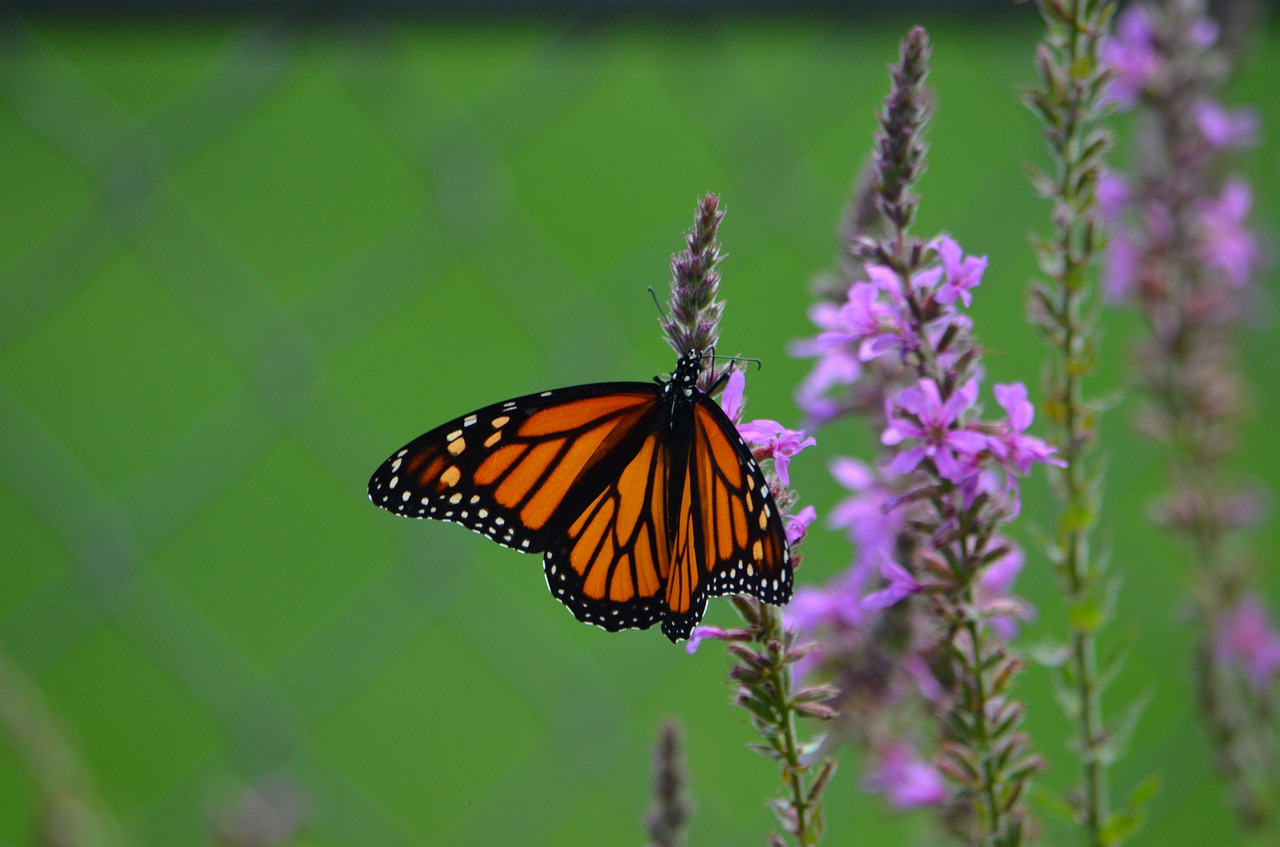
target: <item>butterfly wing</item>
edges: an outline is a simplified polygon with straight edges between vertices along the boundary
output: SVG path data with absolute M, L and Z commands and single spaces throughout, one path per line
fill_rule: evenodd
M 611 465 L 636 448 L 636 433 L 652 427 L 660 390 L 655 384 L 627 382 L 584 385 L 529 395 L 482 408 L 427 432 L 388 458 L 369 479 L 368 494 L 373 503 L 405 517 L 430 518 L 461 524 L 505 546 L 524 552 L 542 552 L 564 533 L 564 514 L 580 512 L 583 499 L 603 486 Z
M 673 641 L 688 637 L 703 615 L 708 595 L 749 594 L 775 606 L 787 603 L 792 595 L 792 568 L 782 518 L 762 471 L 731 420 L 709 396 L 699 394 L 693 406 L 693 425 L 686 472 L 674 482 L 672 501 L 678 504 L 674 514 L 675 535 L 671 571 L 664 598 L 666 607 L 663 632 Z

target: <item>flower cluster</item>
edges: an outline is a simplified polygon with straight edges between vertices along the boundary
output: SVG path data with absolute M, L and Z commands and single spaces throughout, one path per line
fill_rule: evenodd
M 1020 663 L 1004 641 L 1030 608 L 1009 593 L 1024 557 L 1001 529 L 1019 511 L 1018 480 L 1036 464 L 1059 462 L 1050 446 L 1026 432 L 1035 414 L 1022 384 L 994 385 L 993 394 L 1004 415 L 984 421 L 980 401 L 984 376 L 968 308 L 987 268 L 987 258 L 966 254 L 955 240 L 944 235 L 924 244 L 906 235 L 916 204 L 911 185 L 924 165 L 920 132 L 928 116 L 920 91 L 929 55 L 924 33 L 917 29 L 906 39 L 885 109 L 870 188 L 890 233 L 881 239 L 850 232 L 843 300 L 817 304 L 810 313 L 820 333 L 793 346 L 793 353 L 817 359 L 797 399 L 816 423 L 856 410 L 878 429 L 886 455 L 875 468 L 852 459 L 837 460 L 831 471 L 853 495 L 833 509 L 831 523 L 847 531 L 858 549 L 852 567 L 824 589 L 801 589 L 787 613 L 788 622 L 817 641 L 803 668 L 825 670 L 838 685 L 844 711 L 858 714 L 850 733 L 871 750 L 876 769 L 866 784 L 900 807 L 946 803 L 948 823 L 967 840 L 1017 843 L 1025 815 L 1020 801 L 1029 776 L 1041 765 L 1018 727 L 1022 707 L 1008 693 Z M 929 714 L 938 716 L 936 753 L 926 757 L 917 719 Z
M 921 697 L 934 705 L 945 698 L 931 666 L 938 661 L 938 646 L 928 633 L 965 630 L 965 666 L 974 668 L 1000 650 L 989 642 L 1009 638 L 1030 607 L 1009 593 L 1024 560 L 1020 549 L 997 529 L 1018 511 L 1017 480 L 1038 463 L 1060 463 L 1046 442 L 1027 433 L 1035 413 L 1022 384 L 996 384 L 992 390 L 1003 415 L 985 422 L 979 415 L 982 377 L 969 319 L 958 308 L 971 303 L 986 266 L 986 257 L 967 256 L 953 239 L 943 236 L 924 246 L 918 271 L 906 275 L 885 264 L 867 263 L 867 280 L 852 281 L 844 304 L 813 310 L 821 334 L 795 347 L 818 358 L 812 377 L 799 394 L 811 416 L 842 405 L 826 393 L 856 382 L 828 363 L 856 361 L 855 373 L 884 356 L 910 378 L 884 384 L 880 440 L 890 451 L 877 469 L 852 459 L 837 459 L 832 474 L 854 494 L 833 509 L 831 523 L 847 530 L 858 552 L 852 567 L 825 589 L 801 589 L 787 615 L 788 623 L 818 637 L 818 647 L 805 666 L 865 663 L 870 652 L 894 649 L 884 638 L 882 616 L 910 596 L 929 600 L 901 626 L 915 633 L 899 643 L 896 678 L 842 680 L 845 694 L 858 700 L 860 721 L 877 702 L 885 725 L 881 737 L 863 733 L 877 760 L 875 776 L 866 784 L 885 793 L 897 807 L 943 802 L 941 772 L 915 752 L 903 726 L 894 726 L 906 700 Z M 939 764 L 952 775 L 968 771 L 969 759 L 959 745 L 952 745 Z

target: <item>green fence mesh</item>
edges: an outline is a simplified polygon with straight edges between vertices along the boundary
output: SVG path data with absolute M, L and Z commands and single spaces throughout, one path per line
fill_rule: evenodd
M 7 739 L 0 747 L 0 844 L 562 845 L 643 843 L 638 823 L 649 803 L 649 746 L 662 716 L 679 714 L 689 731 L 697 845 L 757 844 L 773 823 L 761 802 L 777 789 L 770 764 L 745 751 L 746 723 L 729 709 L 719 650 L 688 657 L 653 632 L 610 636 L 576 623 L 547 595 L 538 564 L 450 527 L 398 521 L 365 502 L 364 479 L 390 450 L 442 420 L 503 397 L 586 380 L 644 379 L 673 367 L 644 286 L 660 287 L 701 191 L 724 194 L 726 346 L 768 362 L 751 384 L 754 414 L 796 422 L 789 396 L 805 366 L 785 356 L 787 341 L 805 334 L 809 277 L 832 264 L 843 196 L 865 150 L 903 21 L 832 25 L 819 19 L 661 20 L 593 27 L 553 19 L 392 21 L 358 18 L 308 25 L 264 21 L 7 21 L 0 46 L 0 596 L 0 700 Z M 993 260 L 977 320 L 1003 380 L 1036 380 L 1040 351 L 1020 315 L 1032 263 L 1025 232 L 1046 218 L 1017 165 L 1040 156 L 1037 129 L 1016 103 L 1014 83 L 1030 82 L 1035 23 L 1026 12 L 1009 28 L 936 21 L 938 108 L 921 229 L 947 228 Z M 1176 763 L 1146 844 L 1200 844 L 1229 824 L 1191 725 L 1180 661 L 1165 646 L 1186 641 L 1169 614 L 1182 583 L 1169 577 L 1144 592 L 1137 660 L 1153 662 L 1158 705 L 1136 742 L 1134 773 Z M 851 760 L 829 802 L 833 843 L 927 843 L 927 821 L 890 817 L 861 795 Z M 1120 452 L 1116 518 L 1137 523 L 1160 468 L 1154 456 Z M 834 573 L 849 555 L 839 538 L 814 538 L 807 581 Z M 1032 724 L 1053 756 L 1063 737 L 1045 680 L 1027 682 L 1045 703 Z M 795 471 L 807 500 L 827 507 L 837 496 L 818 459 Z M 832 433 L 829 456 L 870 443 L 861 433 Z M 1160 543 L 1138 533 L 1116 540 L 1118 556 Z M 1275 48 L 1249 71 L 1255 81 L 1276 77 Z M 1031 574 L 1029 592 L 1052 609 L 1048 577 Z M 84 813 L 100 841 L 66 840 Z M 1275 456 L 1258 450 L 1258 466 L 1277 479 Z M 1264 214 L 1277 202 L 1273 184 L 1259 188 Z

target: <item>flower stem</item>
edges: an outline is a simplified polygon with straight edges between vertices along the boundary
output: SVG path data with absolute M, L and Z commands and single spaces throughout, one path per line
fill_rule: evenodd
M 822 795 L 835 770 L 835 760 L 825 759 L 816 767 L 805 759 L 805 746 L 797 732 L 798 718 L 830 719 L 834 711 L 822 703 L 833 693 L 822 687 L 793 692 L 791 666 L 803 653 L 795 646 L 795 633 L 785 630 L 780 611 L 769 605 L 745 598 L 734 598 L 735 605 L 746 620 L 753 645 L 730 643 L 729 652 L 737 661 L 730 674 L 739 685 L 735 698 L 736 704 L 745 709 L 765 743 L 752 748 L 779 762 L 786 795 L 771 802 L 771 806 L 783 828 L 800 847 L 812 847 L 819 843 L 825 828 L 821 808 Z
M 1100 63 L 1100 46 L 1115 9 L 1112 0 L 1039 1 L 1038 5 L 1047 24 L 1045 40 L 1036 56 L 1043 86 L 1027 94 L 1027 105 L 1041 117 L 1056 168 L 1055 173 L 1032 176 L 1043 194 L 1053 203 L 1053 238 L 1039 246 L 1040 267 L 1051 283 L 1033 288 L 1032 315 L 1056 353 L 1048 379 L 1048 415 L 1057 430 L 1056 442 L 1064 465 L 1054 477 L 1060 507 L 1055 548 L 1050 551 L 1067 601 L 1070 635 L 1067 676 L 1072 686 L 1080 767 L 1079 818 L 1084 844 L 1102 847 L 1110 812 L 1105 759 L 1101 756 L 1106 734 L 1099 681 L 1096 635 L 1103 618 L 1100 590 L 1101 565 L 1090 550 L 1090 537 L 1096 522 L 1098 472 L 1091 457 L 1096 435 L 1096 408 L 1085 397 L 1084 380 L 1095 370 L 1096 346 L 1089 312 L 1094 294 L 1087 272 L 1096 262 L 1100 239 L 1094 206 L 1097 180 L 1111 137 L 1095 127 L 1101 114 L 1100 97 L 1106 74 Z

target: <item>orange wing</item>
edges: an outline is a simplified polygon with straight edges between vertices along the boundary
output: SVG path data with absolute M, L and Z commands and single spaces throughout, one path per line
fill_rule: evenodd
M 670 472 L 670 457 L 656 430 L 648 432 L 635 456 L 620 469 L 612 483 L 591 499 L 567 527 L 564 538 L 547 550 L 543 570 L 553 595 L 571 610 L 577 619 L 613 631 L 625 628 L 647 629 L 666 616 L 664 592 L 670 572 L 670 538 L 667 513 L 667 482 Z
M 599 383 L 530 395 L 480 409 L 427 432 L 387 459 L 371 477 L 367 490 L 373 503 L 405 517 L 429 518 L 458 523 L 511 548 L 526 552 L 542 552 L 564 533 L 565 514 L 577 514 L 585 497 L 594 497 L 607 483 L 613 463 L 638 449 L 644 431 L 651 428 L 658 401 L 657 387 L 646 383 Z
M 708 595 L 749 594 L 775 606 L 787 603 L 792 595 L 792 567 L 781 516 L 760 467 L 730 420 L 710 397 L 700 395 L 694 407 L 694 436 L 676 513 L 672 569 L 664 598 L 667 609 L 662 629 L 673 641 L 688 637 L 703 615 Z

